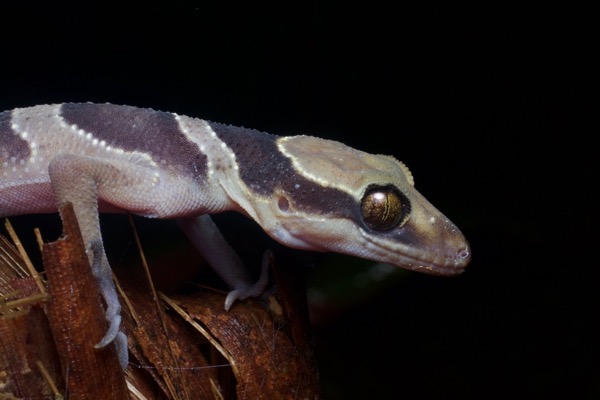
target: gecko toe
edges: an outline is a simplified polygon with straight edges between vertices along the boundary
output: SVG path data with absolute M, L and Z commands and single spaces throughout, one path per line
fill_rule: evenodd
M 115 339 L 115 344 L 120 364 L 123 370 L 126 370 L 128 366 L 128 348 L 127 337 L 121 330 L 117 335 Z
M 225 310 L 228 311 L 237 300 L 242 300 L 253 297 L 255 298 L 261 296 L 266 290 L 269 280 L 269 275 L 268 273 L 270 261 L 273 253 L 269 250 L 266 250 L 263 254 L 262 260 L 261 273 L 258 281 L 253 284 L 239 287 L 229 292 L 225 301 Z
M 121 316 L 117 314 L 113 318 L 109 320 L 109 328 L 105 335 L 94 347 L 99 349 L 104 347 L 113 342 L 121 332 L 119 331 L 121 320 Z

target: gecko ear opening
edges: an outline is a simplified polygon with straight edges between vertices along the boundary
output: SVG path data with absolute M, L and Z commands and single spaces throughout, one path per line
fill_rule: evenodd
M 372 185 L 367 188 L 361 202 L 361 215 L 364 223 L 370 228 L 375 231 L 387 231 L 403 225 L 408 219 L 411 207 L 408 199 L 395 187 L 390 185 L 384 186 Z
M 288 212 L 289 208 L 289 203 L 288 199 L 284 196 L 279 196 L 277 205 L 280 210 L 284 212 Z

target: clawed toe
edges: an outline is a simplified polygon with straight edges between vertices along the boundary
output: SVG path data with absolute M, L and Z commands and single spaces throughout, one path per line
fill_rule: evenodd
M 267 286 L 269 277 L 268 272 L 270 260 L 272 253 L 269 249 L 263 253 L 260 277 L 256 283 L 236 288 L 228 293 L 225 302 L 225 310 L 228 311 L 237 300 L 242 300 L 253 297 L 259 297 L 264 293 Z

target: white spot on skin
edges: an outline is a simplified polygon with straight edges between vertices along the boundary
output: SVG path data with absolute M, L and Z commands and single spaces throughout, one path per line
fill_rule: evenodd
M 429 220 L 430 223 L 432 224 L 436 222 L 436 218 L 432 216 Z

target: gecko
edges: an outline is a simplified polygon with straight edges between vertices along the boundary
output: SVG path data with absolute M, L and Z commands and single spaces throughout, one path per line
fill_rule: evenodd
M 468 242 L 458 228 L 415 189 L 413 176 L 405 165 L 391 156 L 368 154 L 335 141 L 309 136 L 278 136 L 250 129 L 149 109 L 109 104 L 81 103 L 64 103 L 20 108 L 0 113 L 0 217 L 55 212 L 68 202 L 73 205 L 92 270 L 104 301 L 108 330 L 95 348 L 115 344 L 122 367 L 128 368 L 127 338 L 120 329 L 120 304 L 101 236 L 99 212 L 128 212 L 146 217 L 176 219 L 193 244 L 231 290 L 224 301 L 228 310 L 236 300 L 259 296 L 265 289 L 265 265 L 258 281 L 253 282 L 242 261 L 224 239 L 209 215 L 229 210 L 241 212 L 257 222 L 269 236 L 289 247 L 314 251 L 332 251 L 431 274 L 448 276 L 460 274 L 470 261 L 471 251 Z

